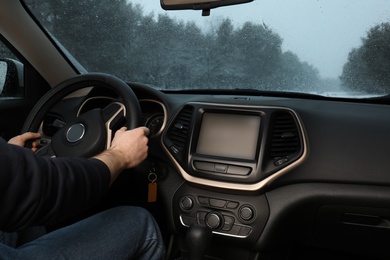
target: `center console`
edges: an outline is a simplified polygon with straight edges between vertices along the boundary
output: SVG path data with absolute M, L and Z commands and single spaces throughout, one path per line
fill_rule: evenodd
M 249 244 L 255 244 L 263 229 L 268 218 L 269 210 L 268 204 L 265 195 L 251 196 L 224 194 L 217 192 L 205 190 L 185 184 L 184 183 L 174 195 L 173 206 L 173 213 L 176 226 L 188 227 L 194 224 L 204 226 L 210 227 L 214 234 L 244 241 Z
M 301 122 L 296 112 L 288 108 L 206 103 L 195 102 L 187 104 L 180 109 L 172 121 L 168 123 L 166 130 L 163 134 L 163 144 L 175 167 L 185 181 L 176 191 L 173 196 L 173 219 L 175 227 L 183 230 L 193 225 L 205 226 L 211 229 L 213 234 L 225 239 L 253 247 L 261 235 L 269 215 L 269 209 L 266 197 L 262 191 L 270 182 L 300 164 L 304 159 L 307 153 L 306 140 Z

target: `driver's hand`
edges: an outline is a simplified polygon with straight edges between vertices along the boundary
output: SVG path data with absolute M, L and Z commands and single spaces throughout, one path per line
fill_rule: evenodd
M 126 127 L 123 127 L 115 133 L 110 149 L 118 150 L 122 156 L 122 162 L 125 163 L 125 168 L 131 168 L 137 165 L 143 161 L 147 157 L 148 149 L 148 141 L 149 129 L 145 127 L 139 127 L 128 131 Z
M 26 141 L 33 140 L 31 149 L 34 153 L 38 148 L 39 144 L 39 141 L 36 140 L 38 140 L 42 137 L 41 134 L 32 132 L 27 132 L 20 135 L 16 136 L 12 138 L 7 142 L 10 144 L 17 145 L 22 147 L 25 146 Z
M 107 165 L 110 171 L 111 175 L 111 185 L 121 171 L 127 168 L 131 168 L 137 165 L 143 161 L 147 157 L 148 149 L 148 136 L 150 132 L 148 128 L 144 127 L 139 127 L 128 131 L 126 127 L 122 127 L 121 129 L 117 130 L 112 141 L 110 148 L 95 156 L 93 158 L 100 160 Z

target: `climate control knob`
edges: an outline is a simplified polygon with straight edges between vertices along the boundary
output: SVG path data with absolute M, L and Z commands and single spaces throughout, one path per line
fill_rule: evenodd
M 245 221 L 250 221 L 254 218 L 255 214 L 255 213 L 254 209 L 251 206 L 245 205 L 240 208 L 239 213 L 240 218 Z
M 180 203 L 179 205 L 181 209 L 185 211 L 189 211 L 189 210 L 193 209 L 194 205 L 194 201 L 192 197 L 190 196 L 185 196 L 181 198 Z
M 205 220 L 206 225 L 212 229 L 217 229 L 221 228 L 224 222 L 223 216 L 218 212 L 211 212 L 206 215 Z

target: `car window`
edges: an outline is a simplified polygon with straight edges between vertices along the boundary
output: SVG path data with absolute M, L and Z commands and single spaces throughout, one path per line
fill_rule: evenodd
M 6 45 L 0 41 L 0 99 L 9 99 L 22 98 L 24 95 L 24 84 L 23 65 L 12 52 L 8 49 Z
M 388 94 L 390 87 L 390 64 L 389 60 L 390 24 L 388 20 L 390 1 L 382 0 L 259 0 L 237 6 L 220 7 L 212 10 L 210 16 L 202 16 L 201 11 L 165 11 L 161 9 L 159 1 L 132 0 L 112 1 L 49 1 L 25 0 L 27 5 L 43 25 L 87 71 L 98 71 L 110 73 L 128 81 L 146 83 L 161 89 L 183 90 L 212 89 L 225 89 L 306 93 L 332 97 L 362 98 Z

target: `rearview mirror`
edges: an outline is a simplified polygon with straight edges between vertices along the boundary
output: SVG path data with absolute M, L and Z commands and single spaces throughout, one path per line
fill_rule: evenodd
M 198 10 L 202 10 L 202 16 L 206 16 L 210 14 L 210 9 L 215 8 L 222 6 L 241 4 L 251 2 L 254 0 L 161 0 L 161 7 L 165 10 L 180 10 L 189 9 Z

